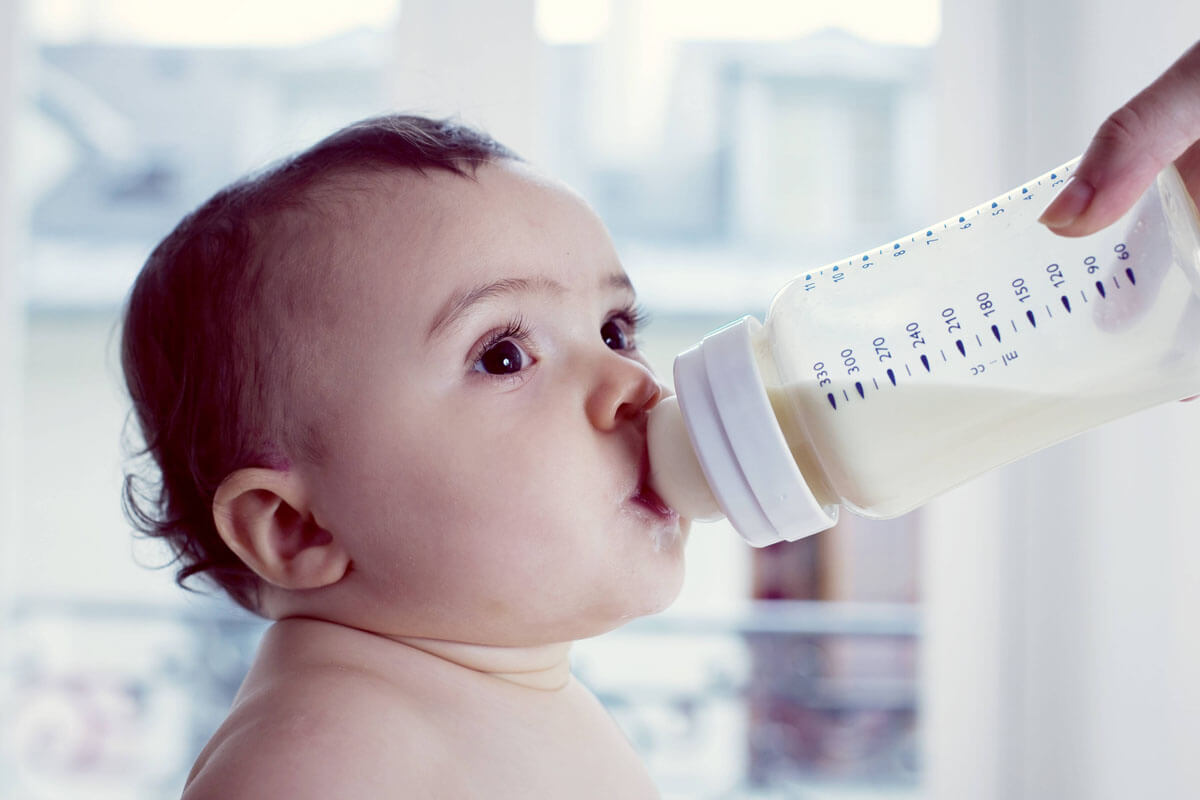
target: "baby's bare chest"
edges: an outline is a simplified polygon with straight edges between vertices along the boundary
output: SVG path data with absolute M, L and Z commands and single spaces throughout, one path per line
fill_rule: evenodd
M 649 800 L 660 797 L 643 763 L 616 725 L 601 708 L 585 703 L 542 714 L 536 710 L 502 714 L 476 709 L 470 716 L 469 735 L 463 736 L 464 728 L 459 726 L 459 737 L 445 743 L 445 750 L 458 762 L 453 781 L 462 781 L 464 797 L 488 797 L 493 799 L 544 797 L 568 797 L 580 800 L 621 798 L 629 800 Z
M 468 792 L 464 796 L 496 798 L 569 797 L 580 800 L 622 798 L 633 800 L 657 798 L 658 793 L 644 766 L 625 742 L 579 733 L 553 741 L 541 736 L 530 736 L 498 729 L 492 742 L 476 748 L 464 757 L 460 774 L 466 785 L 477 791 Z

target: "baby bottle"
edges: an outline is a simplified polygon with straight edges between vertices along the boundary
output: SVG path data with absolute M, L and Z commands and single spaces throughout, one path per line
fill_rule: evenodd
M 1151 406 L 1200 393 L 1200 219 L 1175 167 L 1168 167 L 1125 217 L 1100 232 L 1076 240 L 1055 235 L 1035 220 L 1072 173 L 1078 159 L 998 198 L 879 248 L 800 274 L 775 296 L 764 324 L 748 316 L 710 334 L 674 361 L 676 396 L 658 405 L 648 420 L 652 486 L 667 504 L 695 520 L 725 517 L 756 547 L 799 538 L 834 526 L 840 506 L 867 518 L 892 518 L 977 475 L 1111 420 Z

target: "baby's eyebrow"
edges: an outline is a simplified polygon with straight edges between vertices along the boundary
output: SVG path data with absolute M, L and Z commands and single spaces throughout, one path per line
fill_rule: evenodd
M 561 295 L 568 291 L 564 284 L 544 276 L 537 276 L 533 278 L 506 278 L 453 293 L 436 315 L 427 333 L 427 341 L 447 330 L 473 306 L 485 300 L 504 295 L 537 292 Z M 607 276 L 600 281 L 601 288 L 615 288 L 633 291 L 632 283 L 624 272 L 617 272 Z

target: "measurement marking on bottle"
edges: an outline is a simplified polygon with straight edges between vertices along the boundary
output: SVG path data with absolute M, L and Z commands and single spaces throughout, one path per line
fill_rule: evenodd
M 996 325 L 992 325 L 991 328 L 993 335 L 997 342 L 1001 342 L 1001 335 L 999 330 Z
M 849 400 L 848 390 L 843 390 L 843 395 L 845 399 L 848 403 Z
M 939 352 L 944 362 L 948 362 L 948 358 L 946 355 L 944 350 L 939 350 Z
M 911 377 L 913 375 L 912 374 L 911 370 L 907 364 L 906 363 L 905 367 L 907 375 Z
M 963 342 L 962 339 L 956 340 L 956 344 L 957 348 L 962 356 L 966 357 L 965 346 Z M 944 352 L 943 355 L 944 358 Z
M 863 386 L 861 382 L 856 382 L 855 387 L 860 397 L 861 398 L 865 399 L 865 391 Z
M 1047 305 L 1046 304 L 1045 308 L 1047 315 L 1049 318 L 1053 318 L 1053 316 L 1049 306 Z
M 924 353 L 920 357 L 921 362 L 927 372 L 931 371 L 929 362 L 927 357 Z
M 1133 272 L 1131 268 L 1126 268 L 1125 273 L 1130 280 L 1131 284 L 1136 285 L 1136 280 Z
M 875 388 L 877 391 L 880 388 L 878 382 L 876 378 L 872 378 L 872 381 Z
M 1096 281 L 1095 285 L 1098 292 L 1102 298 L 1106 298 L 1106 291 L 1102 281 Z
M 1019 330 L 1015 321 L 1016 320 L 1010 320 L 1010 322 L 1013 328 L 1014 332 L 1019 332 Z
M 894 387 L 896 384 L 896 380 L 894 372 L 890 367 L 887 371 L 887 376 Z
M 1085 303 L 1088 303 L 1089 301 L 1086 294 L 1084 290 L 1080 290 L 1080 293 L 1082 298 Z
M 1027 310 L 1026 315 L 1031 325 L 1036 328 L 1037 325 L 1035 317 L 1032 310 Z
M 982 341 L 979 334 L 976 334 L 975 336 L 978 346 L 982 347 Z
M 1118 289 L 1122 288 L 1120 284 L 1119 283 L 1118 278 L 1115 274 L 1112 278 L 1114 285 L 1114 287 Z
M 1061 301 L 1064 307 L 1068 313 L 1071 313 L 1071 309 L 1070 302 L 1067 295 L 1061 296 Z
M 837 410 L 836 398 L 833 393 L 827 394 L 827 398 L 833 410 Z

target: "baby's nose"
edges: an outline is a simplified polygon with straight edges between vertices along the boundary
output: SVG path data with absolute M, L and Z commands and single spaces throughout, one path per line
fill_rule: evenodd
M 660 401 L 667 391 L 647 366 L 638 361 L 614 353 L 605 363 L 588 398 L 587 411 L 590 420 L 597 429 L 610 430 L 623 422 L 643 416 Z

